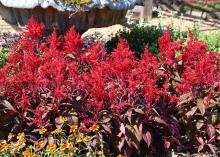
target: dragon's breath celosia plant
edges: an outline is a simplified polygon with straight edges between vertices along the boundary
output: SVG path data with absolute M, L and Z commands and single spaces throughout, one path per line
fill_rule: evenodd
M 112 54 L 108 55 L 103 48 L 101 43 L 91 43 L 88 48 L 83 47 L 84 40 L 71 28 L 65 36 L 58 36 L 55 30 L 45 41 L 44 36 L 44 24 L 38 24 L 32 17 L 27 26 L 27 30 L 20 34 L 18 44 L 14 45 L 8 59 L 8 63 L 0 70 L 0 84 L 2 105 L 6 108 L 0 109 L 1 119 L 1 128 L 10 128 L 13 135 L 23 131 L 31 144 L 41 137 L 32 130 L 39 129 L 46 139 L 52 135 L 44 132 L 59 133 L 63 130 L 68 130 L 69 126 L 63 126 L 63 121 L 58 117 L 67 117 L 69 125 L 77 125 L 82 132 L 87 135 L 94 131 L 99 130 L 100 137 L 103 141 L 102 154 L 125 154 L 126 156 L 143 155 L 150 153 L 155 153 L 181 145 L 189 145 L 192 150 L 210 150 L 215 153 L 216 144 L 219 139 L 220 127 L 219 113 L 220 107 L 220 76 L 219 53 L 208 53 L 206 45 L 191 36 L 186 46 L 182 46 L 183 41 L 172 42 L 169 28 L 159 40 L 160 55 L 155 56 L 150 53 L 147 46 L 141 59 L 136 58 L 130 49 L 127 41 L 119 37 L 120 42 Z M 49 145 L 47 150 L 54 150 L 53 146 Z

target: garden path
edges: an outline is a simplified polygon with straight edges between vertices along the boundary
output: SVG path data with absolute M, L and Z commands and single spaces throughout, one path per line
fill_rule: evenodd
M 220 30 L 220 20 L 211 19 L 206 21 L 205 20 L 193 17 L 181 16 L 173 16 L 173 14 L 168 12 L 164 12 L 162 17 L 153 18 L 150 22 L 149 20 L 149 24 L 156 25 L 160 24 L 163 25 L 172 25 L 178 29 L 179 29 L 182 31 L 186 31 L 191 28 L 195 25 L 202 31 L 207 33 L 215 31 Z M 115 34 L 118 30 L 123 28 L 123 26 L 121 25 L 114 25 L 109 27 L 103 28 L 93 28 L 89 30 L 84 34 L 89 35 L 95 32 L 98 32 L 104 35 L 104 37 L 108 37 L 108 35 Z M 0 17 L 0 31 L 2 32 L 6 32 L 17 33 L 21 32 L 24 28 L 19 27 L 15 25 L 11 25 L 6 22 Z M 137 16 L 136 18 L 134 14 L 133 17 L 133 18 L 137 19 Z

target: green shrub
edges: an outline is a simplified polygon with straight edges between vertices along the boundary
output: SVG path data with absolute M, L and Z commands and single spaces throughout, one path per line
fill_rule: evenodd
M 203 41 L 205 43 L 207 43 L 209 50 L 209 51 L 213 51 L 220 52 L 220 31 L 217 32 L 209 34 L 201 34 L 199 35 L 199 39 Z
M 119 41 L 118 36 L 119 35 L 121 36 L 128 41 L 129 44 L 131 49 L 135 54 L 138 57 L 140 57 L 141 53 L 143 53 L 146 45 L 148 42 L 149 46 L 149 51 L 150 49 L 151 53 L 156 54 L 159 52 L 158 42 L 157 42 L 159 37 L 162 36 L 162 35 L 164 31 L 161 27 L 151 26 L 140 26 L 136 24 L 135 24 L 131 26 L 130 30 L 125 29 L 121 31 L 119 31 L 118 35 L 113 37 L 112 39 L 107 42 L 106 41 L 105 47 L 108 53 L 110 53 L 116 48 Z
M 125 28 L 123 30 L 119 31 L 117 35 L 112 37 L 113 38 L 105 43 L 105 47 L 107 52 L 110 53 L 116 48 L 119 41 L 118 36 L 118 35 L 121 36 L 128 41 L 129 44 L 131 49 L 135 54 L 138 58 L 144 52 L 145 46 L 148 42 L 149 46 L 149 49 L 152 54 L 158 54 L 159 50 L 158 43 L 158 38 L 162 36 L 166 29 L 166 27 L 158 26 L 141 26 L 137 24 L 133 24 L 129 30 Z M 176 29 L 173 27 L 171 27 L 172 40 L 175 41 L 182 39 L 186 39 L 186 41 L 189 37 L 189 33 L 187 32 L 181 32 L 180 30 Z M 197 38 L 199 36 L 200 32 L 199 32 L 197 27 L 194 27 L 191 31 L 193 35 Z
M 4 66 L 3 65 L 7 62 L 8 53 L 8 50 L 2 47 L 0 47 L 0 68 Z

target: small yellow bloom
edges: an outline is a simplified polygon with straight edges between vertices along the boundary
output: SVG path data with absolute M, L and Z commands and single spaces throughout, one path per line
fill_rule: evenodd
M 66 117 L 62 117 L 62 121 L 63 123 L 68 121 L 68 118 Z
M 48 144 L 50 145 L 47 145 L 46 150 L 48 152 L 55 152 L 56 150 L 56 145 L 52 144 Z
M 23 152 L 22 153 L 23 157 L 33 157 L 33 155 L 30 150 L 31 149 L 27 149 Z
M 41 149 L 43 147 L 44 143 L 44 141 L 38 141 L 40 142 L 36 142 L 35 145 L 37 149 Z
M 105 153 L 101 150 L 96 152 L 98 156 L 99 155 L 103 155 Z
M 60 128 L 58 128 L 51 133 L 55 133 L 58 134 L 62 132 L 62 129 Z
M 65 143 L 61 144 L 60 149 L 62 151 L 63 151 L 69 148 L 70 146 L 70 144 L 69 143 L 63 144 Z
M 17 139 L 20 139 L 25 137 L 25 134 L 22 132 L 17 135 Z
M 87 136 L 84 138 L 83 137 L 83 141 L 88 142 L 92 141 L 91 140 L 91 137 Z
M 20 139 L 15 143 L 17 144 L 15 144 L 18 149 L 20 149 L 24 147 L 25 145 L 26 140 L 24 139 Z
M 95 124 L 88 129 L 93 132 L 94 132 L 99 130 L 100 126 L 96 124 Z
M 0 145 L 3 145 L 7 143 L 6 140 L 0 140 Z
M 73 153 L 75 153 L 79 150 L 78 149 L 77 147 L 73 147 L 72 150 Z
M 40 136 L 41 135 L 46 134 L 44 133 L 48 130 L 45 128 L 41 128 L 39 131 Z
M 6 143 L 0 146 L 0 153 L 2 153 L 6 151 L 7 151 L 7 150 L 10 145 Z
M 11 140 L 15 135 L 13 133 L 9 133 L 8 138 L 8 140 Z
M 78 126 L 76 125 L 72 125 L 70 128 L 70 133 L 72 133 L 76 132 L 76 131 L 78 128 Z
M 77 136 L 76 141 L 77 143 L 81 142 L 84 137 L 84 135 L 85 134 L 81 133 Z
M 119 157 L 126 157 L 120 154 L 116 156 Z

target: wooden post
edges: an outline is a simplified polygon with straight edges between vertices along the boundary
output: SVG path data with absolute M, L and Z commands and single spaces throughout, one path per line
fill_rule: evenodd
M 152 12 L 153 0 L 145 0 L 144 2 L 144 6 L 141 10 L 140 19 L 144 21 L 146 20 L 147 21 L 151 20 L 152 16 Z

